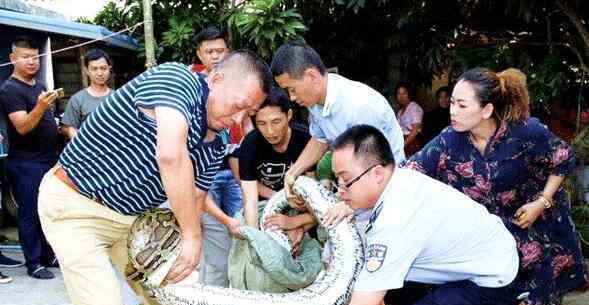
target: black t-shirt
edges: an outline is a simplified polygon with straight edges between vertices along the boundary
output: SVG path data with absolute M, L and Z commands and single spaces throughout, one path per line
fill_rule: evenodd
M 251 131 L 244 139 L 239 149 L 236 153 L 239 159 L 239 167 L 240 179 L 246 181 L 258 181 L 275 191 L 281 190 L 284 186 L 284 176 L 286 172 L 297 159 L 307 144 L 311 137 L 307 132 L 296 127 L 291 126 L 292 131 L 288 146 L 285 152 L 280 153 L 275 151 L 258 130 Z
M 8 115 L 14 112 L 21 111 L 31 112 L 36 105 L 38 96 L 46 89 L 41 83 L 37 82 L 32 86 L 13 77 L 9 77 L 0 88 L 0 101 L 7 123 L 8 139 L 10 144 L 8 158 L 17 160 L 31 160 L 53 162 L 57 161 L 59 145 L 59 137 L 58 128 L 54 118 L 54 108 L 47 109 L 36 127 L 28 133 L 24 135 L 19 134 L 14 126 L 8 117 Z

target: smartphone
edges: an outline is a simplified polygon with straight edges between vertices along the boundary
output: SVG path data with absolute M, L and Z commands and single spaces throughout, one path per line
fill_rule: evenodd
M 53 91 L 57 93 L 57 98 L 63 98 L 65 94 L 64 95 L 64 90 L 63 88 L 60 88 L 56 89 Z

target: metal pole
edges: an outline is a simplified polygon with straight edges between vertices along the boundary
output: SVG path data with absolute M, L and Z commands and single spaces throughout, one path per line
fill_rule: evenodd
M 155 52 L 155 41 L 153 29 L 153 23 L 151 1 L 149 0 L 143 0 L 144 23 L 145 46 L 146 64 L 145 64 L 148 69 L 156 65 Z

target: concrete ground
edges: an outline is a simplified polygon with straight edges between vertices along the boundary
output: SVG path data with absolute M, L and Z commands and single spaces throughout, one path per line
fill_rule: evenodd
M 0 303 L 7 305 L 71 305 L 68 298 L 61 273 L 56 267 L 48 269 L 56 274 L 56 278 L 49 280 L 37 280 L 27 276 L 25 267 L 19 267 L 17 268 L 0 268 L 0 271 L 4 274 L 12 277 L 13 281 L 6 284 L 0 284 L 1 297 L 2 301 Z M 22 253 L 19 251 L 2 250 L 3 254 L 12 258 L 22 260 Z
M 40 280 L 32 278 L 27 275 L 25 266 L 14 268 L 0 268 L 0 272 L 13 278 L 11 283 L 0 284 L 0 305 L 72 305 L 67 294 L 63 279 L 62 274 L 59 268 L 48 268 L 57 276 L 53 279 L 47 280 Z M 4 255 L 20 261 L 25 261 L 22 252 L 18 247 L 10 246 L 17 237 L 16 228 L 10 227 L 0 229 L 0 236 L 6 237 L 12 241 L 0 247 L 0 249 Z M 123 297 L 125 305 L 135 305 L 139 303 L 132 291 L 126 284 L 122 284 Z M 122 274 L 119 280 L 122 281 Z
M 67 294 L 63 279 L 61 272 L 58 268 L 48 268 L 57 276 L 53 279 L 47 280 L 40 280 L 32 278 L 27 275 L 25 266 L 16 268 L 0 268 L 1 273 L 12 277 L 13 281 L 6 284 L 0 284 L 0 304 L 5 305 L 72 305 Z M 123 288 L 124 300 L 125 305 L 136 305 L 138 301 L 131 290 L 126 286 Z M 23 261 L 22 252 L 8 249 L 2 249 L 3 254 L 17 260 Z

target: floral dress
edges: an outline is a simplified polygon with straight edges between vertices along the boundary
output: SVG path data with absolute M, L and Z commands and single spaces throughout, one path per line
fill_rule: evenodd
M 482 155 L 473 145 L 467 133 L 459 133 L 448 127 L 411 158 L 400 166 L 413 168 L 454 187 L 485 206 L 490 212 L 500 217 L 508 229 L 515 236 L 520 257 L 520 267 L 518 279 L 513 284 L 520 293 L 530 292 L 526 302 L 530 304 L 559 304 L 560 296 L 565 292 L 580 286 L 586 279 L 580 245 L 571 217 L 570 204 L 562 187 L 554 194 L 554 206 L 546 211 L 527 229 L 521 229 L 511 222 L 514 214 L 522 205 L 535 200 L 542 191 L 550 174 L 565 176 L 575 170 L 575 159 L 572 151 L 566 142 L 555 136 L 534 117 L 520 123 L 502 124 L 489 141 Z

